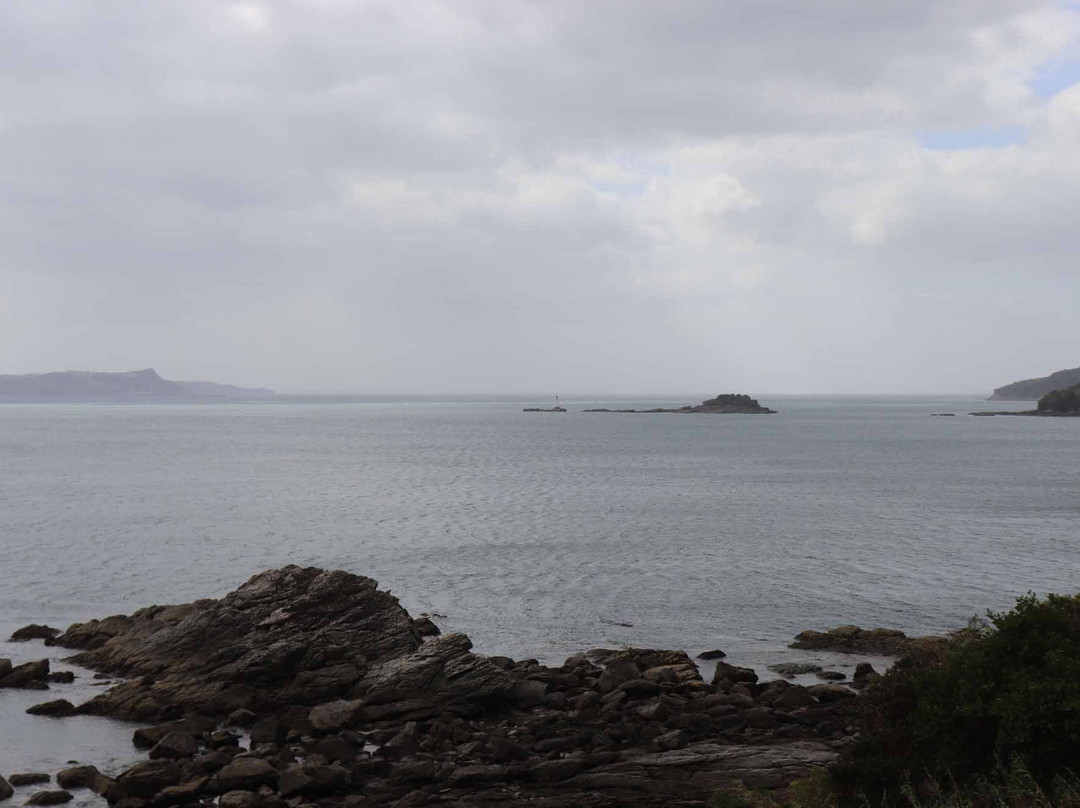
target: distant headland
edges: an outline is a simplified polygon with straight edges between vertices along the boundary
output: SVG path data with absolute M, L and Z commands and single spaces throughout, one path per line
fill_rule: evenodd
M 973 412 L 972 415 L 981 416 L 1006 415 L 1056 417 L 1080 417 L 1080 383 L 1072 386 L 1051 391 L 1040 397 L 1036 410 L 1018 411 L 1003 411 Z
M 274 391 L 266 388 L 248 388 L 205 381 L 172 381 L 164 379 L 152 368 L 123 372 L 67 371 L 20 375 L 0 375 L 0 399 L 61 400 L 124 400 L 153 398 L 166 399 L 217 398 L 236 399 L 269 398 L 276 396 Z
M 994 390 L 990 400 L 1003 401 L 1009 401 L 1038 400 L 1049 393 L 1080 384 L 1080 367 L 1076 368 L 1060 370 L 1047 376 L 1018 381 L 998 388 Z
M 694 406 L 688 405 L 674 409 L 656 408 L 644 410 L 628 409 L 618 409 L 614 410 L 603 408 L 583 410 L 585 412 L 644 413 L 664 413 L 687 414 L 707 413 L 726 414 L 776 414 L 775 410 L 763 406 L 755 399 L 743 394 L 722 394 Z

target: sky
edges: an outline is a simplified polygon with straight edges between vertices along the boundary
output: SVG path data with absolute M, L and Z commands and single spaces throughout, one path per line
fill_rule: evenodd
M 97 1 L 8 0 L 0 5 L 0 373 L 155 368 L 163 377 L 270 386 L 282 392 L 425 393 L 983 393 L 1008 382 L 1080 365 L 1080 5 L 1036 0 L 451 0 Z

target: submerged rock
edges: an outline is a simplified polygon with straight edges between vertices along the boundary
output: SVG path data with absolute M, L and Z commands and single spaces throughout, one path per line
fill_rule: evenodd
M 813 663 L 802 663 L 788 662 L 769 665 L 768 669 L 781 675 L 787 678 L 793 678 L 796 676 L 811 673 L 816 673 L 822 670 L 821 666 Z
M 73 800 L 73 795 L 66 791 L 54 791 L 40 791 L 33 793 L 24 804 L 28 806 L 51 806 L 64 804 Z
M 33 715 L 57 717 L 62 717 L 74 715 L 76 711 L 75 706 L 69 701 L 64 699 L 60 699 L 37 704 L 27 709 L 26 713 Z
M 797 635 L 790 647 L 801 649 L 834 651 L 838 652 L 876 654 L 887 656 L 900 656 L 921 649 L 929 649 L 943 645 L 947 640 L 943 637 L 934 636 L 920 637 L 909 637 L 902 631 L 880 628 L 866 630 L 853 625 L 843 625 L 824 632 L 812 630 L 804 631 Z
M 10 637 L 10 641 L 15 642 L 25 642 L 33 639 L 50 640 L 59 634 L 61 630 L 44 625 L 35 624 L 31 624 L 16 630 Z
M 9 775 L 8 779 L 11 785 L 19 787 L 49 783 L 51 780 L 50 774 L 43 772 L 22 772 Z

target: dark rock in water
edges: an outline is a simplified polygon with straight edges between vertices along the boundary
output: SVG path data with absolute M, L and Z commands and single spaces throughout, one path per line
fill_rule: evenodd
M 23 772 L 10 774 L 8 778 L 11 785 L 18 787 L 48 783 L 51 781 L 50 775 L 43 772 Z
M 726 657 L 726 653 L 718 649 L 704 651 L 697 655 L 697 659 L 704 660 L 708 660 L 721 659 Z
M 96 767 L 89 765 L 84 765 L 67 768 L 57 773 L 56 782 L 62 789 L 85 788 L 93 788 L 100 774 Z
M 753 684 L 758 681 L 758 677 L 756 673 L 753 669 L 734 666 L 723 662 L 719 662 L 713 677 L 713 686 L 719 685 L 723 682 L 727 682 L 732 684 L 739 683 L 748 683 Z
M 68 684 L 73 683 L 76 677 L 73 671 L 60 671 L 49 673 L 46 678 L 46 681 L 52 683 Z
M 835 651 L 847 653 L 861 653 L 878 654 L 886 656 L 900 656 L 917 650 L 934 648 L 942 645 L 946 642 L 945 638 L 933 636 L 923 637 L 909 637 L 901 631 L 881 628 L 865 630 L 853 625 L 847 625 L 834 628 L 826 632 L 808 630 L 800 633 L 789 647 L 802 649 Z
M 779 663 L 768 666 L 768 669 L 777 673 L 787 678 L 793 678 L 796 676 L 811 673 L 815 673 L 821 670 L 821 666 L 811 663 Z
M 31 624 L 16 630 L 10 637 L 10 641 L 17 642 L 24 642 L 34 639 L 49 640 L 60 634 L 60 630 L 45 625 Z
M 74 715 L 77 711 L 71 702 L 64 699 L 59 699 L 38 704 L 28 708 L 25 712 L 32 715 L 58 717 L 64 717 Z
M 13 667 L 0 681 L 0 688 L 35 689 L 49 689 L 46 680 L 49 673 L 49 660 L 45 659 Z
M 39 791 L 31 795 L 24 805 L 31 806 L 51 806 L 64 804 L 73 800 L 73 795 L 66 791 Z
M 0 802 L 8 799 L 14 794 L 14 790 L 10 783 L 0 774 Z
M 0 681 L 12 672 L 13 667 L 9 658 L 0 658 Z
M 831 670 L 820 670 L 815 672 L 815 676 L 820 679 L 827 681 L 841 681 L 847 678 L 843 672 Z

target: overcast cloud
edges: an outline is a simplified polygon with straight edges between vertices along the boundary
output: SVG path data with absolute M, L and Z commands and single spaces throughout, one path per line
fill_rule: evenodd
M 540 1 L 295 2 L 11 0 L 0 5 L 0 372 L 155 367 L 163 376 L 270 385 L 284 391 L 437 392 L 985 392 L 1009 381 L 1080 364 L 1077 312 L 1080 288 L 1080 9 L 1063 3 L 1002 0 L 801 0 L 702 2 Z

